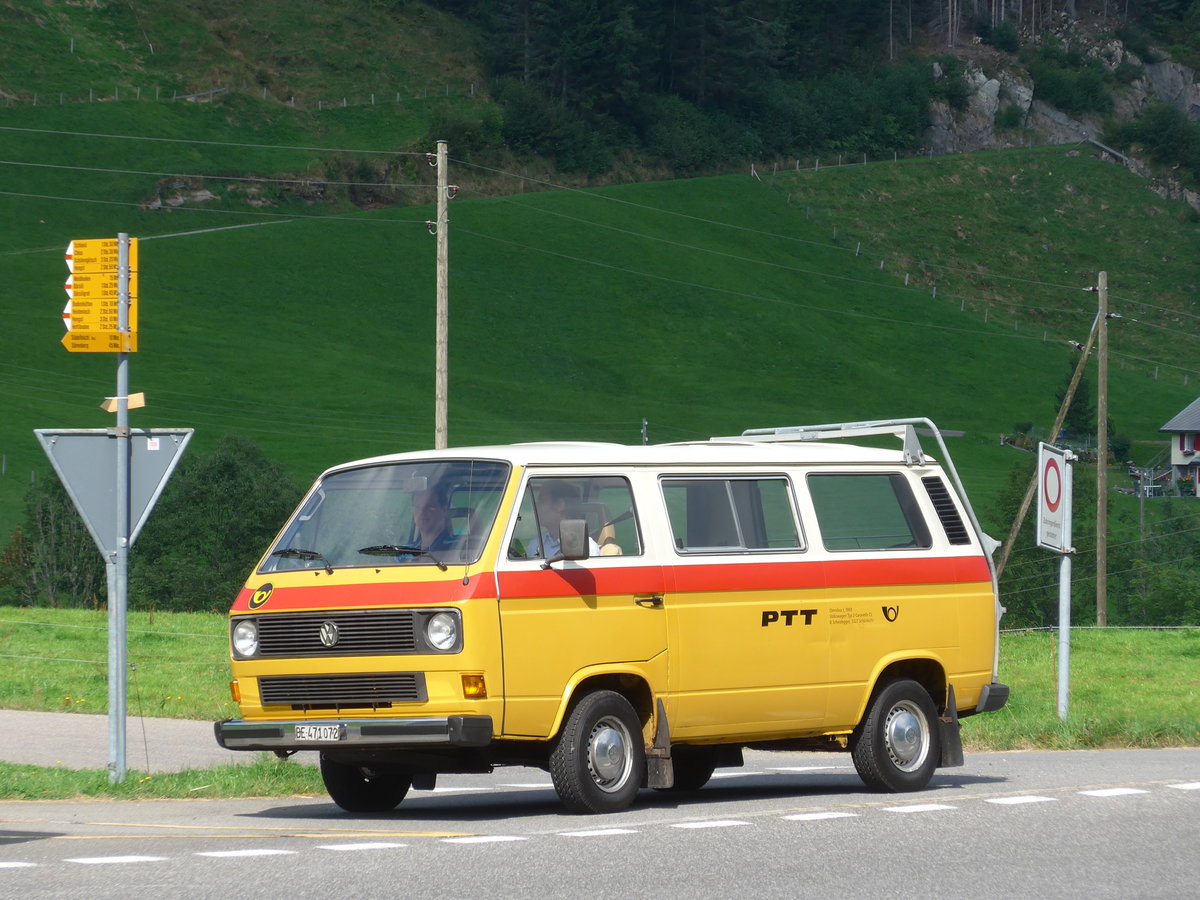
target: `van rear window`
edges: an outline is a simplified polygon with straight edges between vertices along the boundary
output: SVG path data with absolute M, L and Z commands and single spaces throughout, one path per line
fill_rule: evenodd
M 801 547 L 789 484 L 786 478 L 780 477 L 729 477 L 662 478 L 662 488 L 676 549 L 685 552 L 716 552 L 794 550 Z
M 929 548 L 932 544 L 929 530 L 921 514 L 907 479 L 899 473 L 830 473 L 808 475 L 807 482 L 825 548 L 832 551 L 914 549 Z

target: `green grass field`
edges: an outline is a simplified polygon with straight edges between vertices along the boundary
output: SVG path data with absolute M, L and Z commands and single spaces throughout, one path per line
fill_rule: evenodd
M 751 427 L 922 415 L 963 434 L 951 448 L 986 527 L 991 503 L 1015 457 L 997 441 L 1023 419 L 1048 427 L 1070 362 L 1066 341 L 1086 339 L 1096 300 L 1082 290 L 1108 269 L 1114 309 L 1139 320 L 1111 328 L 1110 405 L 1114 428 L 1143 442 L 1134 453 L 1152 455 L 1161 445 L 1157 428 L 1196 397 L 1190 374 L 1199 231 L 1131 175 L 1068 147 L 751 176 L 745 175 L 495 197 L 496 175 L 454 159 L 450 234 L 450 444 L 558 438 L 639 442 L 645 417 L 651 442 L 701 438 Z M 140 351 L 130 360 L 130 390 L 146 392 L 149 406 L 130 415 L 134 427 L 196 427 L 192 452 L 205 452 L 224 432 L 246 434 L 301 481 L 344 459 L 432 445 L 435 242 L 426 229 L 428 205 L 358 210 L 338 187 L 320 204 L 268 182 L 266 208 L 251 206 L 235 173 L 302 174 L 331 154 L 308 146 L 314 117 L 282 110 L 260 117 L 245 97 L 229 108 L 120 103 L 0 109 L 0 133 L 13 164 L 0 169 L 0 263 L 7 287 L 9 326 L 0 331 L 0 454 L 0 534 L 17 526 L 29 481 L 49 471 L 32 429 L 112 425 L 97 404 L 115 390 L 115 361 L 106 354 L 68 354 L 61 345 L 66 242 L 127 232 L 141 239 Z M 396 111 L 351 109 L 317 115 L 329 146 L 382 147 L 392 127 L 412 137 Z M 165 172 L 196 173 L 219 199 L 155 211 L 136 204 L 175 190 Z M 432 170 L 416 156 L 397 154 L 421 182 L 406 197 L 428 200 Z M 156 135 L 159 141 L 111 140 L 95 134 Z
M 1070 714 L 1065 724 L 1057 717 L 1057 635 L 1051 632 L 1005 633 L 1001 640 L 1001 680 L 1012 688 L 1011 702 L 1002 711 L 963 720 L 963 741 L 968 752 L 985 750 L 1200 746 L 1200 681 L 1196 676 L 1200 647 L 1200 630 L 1142 631 L 1088 629 L 1073 633 Z M 0 608 L 0 655 L 7 663 L 0 678 L 0 708 L 104 714 L 107 707 L 106 614 L 101 611 Z M 129 614 L 129 661 L 136 666 L 129 679 L 128 715 L 215 719 L 237 715 L 229 696 L 225 617 L 209 614 Z M 125 783 L 111 787 L 103 770 L 82 772 L 0 763 L 0 799 L 88 796 L 143 797 L 192 797 L 323 793 L 319 775 L 313 766 L 275 760 L 264 754 L 249 764 L 168 775 L 131 772 Z

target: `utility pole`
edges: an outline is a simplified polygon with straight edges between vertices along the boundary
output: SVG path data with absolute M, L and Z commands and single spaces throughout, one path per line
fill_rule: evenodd
M 1097 465 L 1096 562 L 1096 626 L 1103 627 L 1107 625 L 1107 465 L 1108 458 L 1107 397 L 1108 352 L 1107 345 L 1107 320 L 1108 316 L 1107 273 L 1102 270 L 1098 277 L 1099 310 L 1097 319 L 1098 339 L 1097 344 L 1098 368 L 1097 437 Z
M 1055 442 L 1062 427 L 1068 410 L 1072 402 L 1088 358 L 1100 327 L 1100 320 L 1096 319 L 1091 328 L 1085 345 L 1072 344 L 1082 352 L 1051 430 L 1050 442 Z M 1032 502 L 1038 481 L 1038 474 L 1035 469 L 1034 477 L 1030 480 L 1018 512 L 1014 520 L 1007 538 L 1003 543 L 996 567 L 996 576 L 998 580 L 1004 569 L 1014 546 L 1024 519 Z
M 435 449 L 445 449 L 448 444 L 448 225 L 447 209 L 449 196 L 447 165 L 447 142 L 438 140 L 436 157 L 437 177 L 437 215 L 435 227 L 436 245 L 436 313 L 435 408 Z

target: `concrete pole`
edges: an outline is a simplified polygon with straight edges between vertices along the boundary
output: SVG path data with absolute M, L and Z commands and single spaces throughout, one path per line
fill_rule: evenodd
M 1106 272 L 1099 272 L 1098 291 L 1099 298 L 1097 356 L 1098 360 L 1097 447 L 1097 473 L 1096 552 L 1096 604 L 1097 626 L 1103 627 L 1107 625 L 1107 469 L 1108 446 L 1107 412 L 1108 406 L 1108 363 L 1107 330 L 1108 305 Z
M 435 413 L 435 449 L 445 449 L 448 444 L 448 220 L 447 212 L 448 198 L 447 147 L 446 141 L 437 141 L 437 154 L 436 285 L 436 342 Z

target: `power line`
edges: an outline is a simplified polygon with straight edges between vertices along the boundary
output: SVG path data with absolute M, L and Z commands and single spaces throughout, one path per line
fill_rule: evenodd
M 201 146 L 233 147 L 243 149 L 265 149 L 310 152 L 374 154 L 396 156 L 425 157 L 425 153 L 416 151 L 377 150 L 342 148 L 316 147 L 299 145 L 262 144 L 196 139 L 171 138 L 44 129 L 10 126 L 0 126 L 0 131 L 106 139 Z
M 68 166 L 59 164 L 37 163 L 9 160 L 0 160 L 0 165 L 108 174 L 131 175 L 151 177 L 178 178 L 243 182 L 258 184 L 289 184 L 300 185 L 318 183 L 323 185 L 427 190 L 436 190 L 434 185 L 379 182 L 339 181 L 316 177 L 304 178 L 274 178 L 262 176 L 244 176 L 203 173 L 190 173 L 106 168 L 86 166 Z

